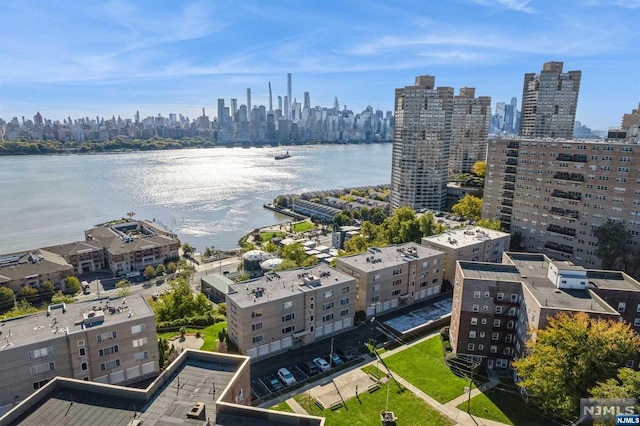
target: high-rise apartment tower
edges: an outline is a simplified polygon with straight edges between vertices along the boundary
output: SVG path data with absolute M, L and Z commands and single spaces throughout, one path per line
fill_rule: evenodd
M 563 73 L 563 62 L 546 62 L 540 74 L 526 73 L 524 77 L 523 91 L 519 134 L 526 137 L 543 138 L 549 137 L 554 138 L 572 139 L 581 77 L 581 71 L 571 71 Z

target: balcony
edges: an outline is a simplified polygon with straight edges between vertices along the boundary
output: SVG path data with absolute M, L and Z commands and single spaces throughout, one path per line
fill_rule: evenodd
M 557 161 L 575 162 L 586 163 L 587 161 L 587 156 L 585 155 L 571 154 L 559 154 L 556 158 Z
M 505 173 L 514 174 L 517 172 L 517 168 L 515 167 L 509 166 L 505 168 Z
M 511 141 L 512 142 L 508 142 L 507 147 L 508 148 L 514 149 L 518 149 L 519 147 L 519 142 Z
M 547 242 L 544 247 L 547 249 L 560 252 L 563 253 L 569 254 L 573 254 L 573 247 L 568 245 L 553 243 L 555 242 Z
M 563 217 L 566 217 L 574 220 L 579 218 L 579 212 L 576 210 L 565 209 L 554 207 L 552 207 L 550 211 L 551 214 Z
M 511 199 L 513 199 L 514 195 L 512 191 L 506 191 L 501 194 L 501 197 Z
M 584 182 L 584 175 L 576 173 L 561 172 L 557 172 L 553 177 L 554 179 L 565 180 L 580 182 Z
M 508 214 L 511 215 L 512 213 L 512 209 L 509 207 L 503 206 L 500 211 L 500 212 L 504 214 Z
M 513 205 L 513 201 L 514 200 L 506 198 L 508 199 L 503 199 L 501 204 L 504 206 L 507 206 L 512 207 Z
M 507 165 L 510 165 L 517 166 L 517 159 L 513 158 L 508 158 L 506 162 Z
M 505 175 L 504 177 L 504 181 L 509 182 L 515 182 L 515 176 L 511 175 Z
M 569 236 L 574 237 L 576 236 L 576 230 L 573 228 L 561 227 L 557 225 L 551 225 L 547 226 L 547 231 L 555 233 Z
M 500 221 L 502 222 L 509 223 L 510 225 L 511 221 L 511 216 L 508 216 L 504 214 L 502 214 L 500 218 Z
M 582 194 L 577 192 L 568 191 L 554 190 L 552 194 L 551 194 L 553 197 L 562 198 L 581 201 L 580 200 L 582 199 Z

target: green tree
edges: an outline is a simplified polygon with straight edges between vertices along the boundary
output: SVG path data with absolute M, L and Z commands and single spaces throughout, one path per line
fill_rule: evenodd
M 25 298 L 31 297 L 37 295 L 38 293 L 38 289 L 27 286 L 23 286 L 20 291 L 20 297 Z
M 130 288 L 130 284 L 126 279 L 122 279 L 117 283 L 116 283 L 115 287 L 119 289 L 119 292 L 120 296 L 125 296 L 129 294 Z
M 369 220 L 370 216 L 370 211 L 368 207 L 364 206 L 360 208 L 360 218 L 363 220 Z
M 64 281 L 65 285 L 65 289 L 64 290 L 65 294 L 74 295 L 78 294 L 81 290 L 82 289 L 81 284 L 78 278 L 74 276 L 67 276 Z
M 385 219 L 387 218 L 387 214 L 379 207 L 375 207 L 371 210 L 370 214 L 370 218 L 371 222 L 377 225 L 378 225 L 382 224 Z
M 475 220 L 476 221 L 481 219 L 482 209 L 482 199 L 469 194 L 467 194 L 457 203 L 452 207 L 452 210 L 456 215 L 461 216 L 467 219 Z
M 213 255 L 213 251 L 212 248 L 208 247 L 205 247 L 203 254 L 204 257 L 207 258 L 211 257 Z
M 169 262 L 167 265 L 167 271 L 172 274 L 176 272 L 177 270 L 177 266 L 175 262 Z
M 294 261 L 288 259 L 284 259 L 281 264 L 276 267 L 275 271 L 281 271 L 291 269 L 298 267 L 298 263 L 297 265 Z M 248 279 L 248 277 L 244 280 Z
M 304 267 L 308 267 L 317 265 L 319 263 L 319 259 L 315 256 L 308 256 L 307 258 L 302 261 L 300 266 Z
M 419 219 L 418 219 L 420 231 L 423 237 L 431 236 L 435 234 L 435 224 L 434 217 L 433 213 L 428 213 L 421 215 Z
M 153 266 L 149 265 L 144 269 L 143 273 L 144 277 L 149 280 L 150 279 L 154 278 L 156 275 L 156 270 Z
M 486 162 L 482 161 L 478 161 L 473 165 L 471 170 L 474 175 L 484 178 L 486 173 Z
M 625 229 L 624 224 L 618 221 L 613 221 L 609 218 L 606 223 L 597 228 L 594 233 L 598 241 L 598 245 L 595 251 L 596 256 L 602 261 L 602 269 L 621 270 L 625 270 L 629 259 L 629 254 L 633 252 L 629 243 L 630 237 L 630 233 Z
M 26 315 L 37 312 L 41 310 L 35 307 L 30 304 L 25 300 L 18 300 L 12 309 L 4 314 L 4 318 L 11 318 Z
M 351 223 L 351 219 L 350 215 L 349 215 L 344 212 L 343 212 L 336 214 L 333 218 L 333 224 L 337 226 L 343 226 L 347 225 Z
M 419 242 L 422 235 L 420 231 L 420 227 L 414 211 L 408 207 L 398 207 L 393 213 L 393 215 L 384 220 L 381 226 L 382 235 L 380 236 L 391 244 L 399 244 L 409 242 Z
M 640 353 L 640 336 L 636 335 L 628 323 L 591 317 L 585 313 L 580 312 L 572 315 L 562 313 L 548 319 L 548 325 L 545 329 L 532 330 L 537 338 L 527 341 L 528 355 L 511 363 L 521 380 L 518 384 L 528 392 L 546 413 L 568 418 L 572 418 L 578 414 L 579 399 L 586 396 L 588 390 L 592 388 L 599 382 L 604 381 L 615 376 L 618 366 L 626 360 L 636 358 Z
M 270 241 L 264 246 L 264 250 L 267 252 L 271 253 L 275 253 L 279 250 L 278 246 L 274 243 Z
M 54 292 L 55 294 L 55 286 L 53 282 L 49 280 L 45 280 L 42 286 L 43 293 L 47 293 L 53 295 Z
M 522 247 L 523 237 L 522 233 L 519 231 L 513 231 L 511 234 L 509 251 L 510 250 L 515 252 L 522 251 Z
M 181 247 L 182 250 L 185 256 L 190 256 L 195 252 L 195 248 L 188 243 L 185 242 Z
M 279 207 L 283 208 L 287 208 L 288 206 L 288 200 L 286 196 L 282 195 L 278 195 L 274 200 L 274 204 Z
M 590 393 L 593 398 L 640 398 L 640 372 L 629 368 L 621 368 L 618 372 L 617 377 L 608 379 L 606 381 L 600 382 L 590 390 Z
M 14 298 L 14 292 L 11 288 L 4 286 L 0 286 L 0 309 L 3 310 L 7 307 L 11 305 L 12 305 Z
M 156 274 L 158 275 L 162 275 L 166 273 L 166 267 L 163 265 L 165 264 L 159 264 L 156 269 Z
M 499 220 L 483 219 L 481 219 L 476 222 L 477 226 L 498 231 L 501 231 L 501 224 Z
M 178 277 L 180 277 L 189 281 L 195 272 L 195 268 L 192 264 L 188 262 L 183 259 L 182 259 L 178 261 L 177 267 L 177 271 Z
M 344 248 L 345 254 L 350 254 L 363 252 L 367 250 L 370 246 L 367 242 L 364 236 L 360 234 L 361 235 L 356 235 L 352 237 L 344 243 Z
M 53 294 L 51 298 L 51 303 L 53 304 L 68 303 L 66 304 L 72 303 L 76 300 L 71 296 L 64 295 L 61 291 L 58 291 Z
M 154 309 L 156 316 L 158 322 L 203 315 L 212 312 L 212 305 L 204 294 L 200 293 L 197 295 L 194 294 L 188 281 L 182 277 L 180 277 L 170 282 L 170 291 L 165 293 L 160 296 L 160 303 L 154 304 Z
M 226 303 L 224 302 L 217 304 L 217 310 L 218 314 L 225 316 L 226 316 L 227 309 L 226 308 Z
M 295 243 L 289 244 L 283 247 L 281 254 L 282 258 L 290 260 L 294 262 L 297 266 L 301 265 L 304 260 L 305 260 L 307 256 L 304 250 L 304 246 L 301 243 L 297 242 Z

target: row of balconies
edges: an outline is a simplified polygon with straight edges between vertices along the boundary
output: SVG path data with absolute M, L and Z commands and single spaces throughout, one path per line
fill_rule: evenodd
M 569 191 L 554 190 L 552 194 L 552 196 L 560 198 L 564 198 L 569 199 L 576 200 L 580 201 L 582 198 L 582 194 L 577 192 Z
M 556 173 L 553 177 L 554 179 L 565 180 L 581 182 L 584 182 L 584 175 L 576 173 L 560 172 L 556 172 Z
M 565 209 L 554 207 L 552 207 L 550 211 L 551 215 L 556 215 L 573 219 L 578 219 L 579 217 L 579 212 L 576 210 Z
M 587 161 L 587 155 L 571 154 L 562 153 L 557 156 L 555 160 L 560 161 L 577 162 L 586 163 Z
M 576 229 L 572 228 L 563 227 L 556 225 L 552 224 L 547 227 L 547 231 L 551 232 L 565 235 L 575 237 L 576 235 Z
M 553 242 L 547 242 L 544 247 L 551 250 L 562 252 L 562 253 L 573 254 L 573 247 L 568 245 L 560 244 Z

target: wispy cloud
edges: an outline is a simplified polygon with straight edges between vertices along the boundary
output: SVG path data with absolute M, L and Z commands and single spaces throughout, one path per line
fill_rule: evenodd
M 529 4 L 531 0 L 469 0 L 470 2 L 481 5 L 489 7 L 500 8 L 508 9 L 520 12 L 529 13 L 535 13 L 535 10 Z

